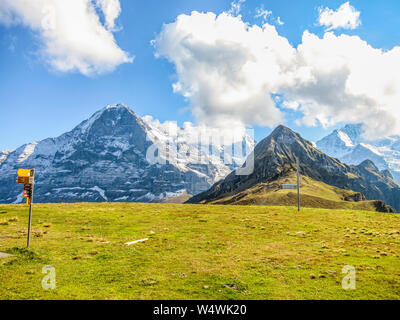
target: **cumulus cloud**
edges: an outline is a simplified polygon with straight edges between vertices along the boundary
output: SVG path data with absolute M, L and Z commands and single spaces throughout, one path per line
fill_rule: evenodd
M 327 7 L 325 9 L 321 8 L 319 10 L 319 17 L 318 21 L 321 26 L 325 26 L 328 31 L 341 28 L 348 29 L 355 29 L 361 25 L 360 12 L 356 10 L 353 6 L 352 7 L 348 1 L 339 7 L 336 11 L 331 9 Z
M 164 26 L 163 30 L 153 43 L 156 48 L 156 55 L 165 57 L 175 64 L 179 81 L 173 85 L 174 91 L 183 95 L 191 101 L 193 112 L 199 122 L 207 125 L 214 126 L 254 124 L 272 126 L 282 121 L 282 114 L 276 107 L 269 93 L 278 90 L 281 75 L 289 60 L 293 58 L 295 51 L 286 39 L 279 36 L 274 27 L 266 24 L 263 28 L 256 26 L 250 27 L 239 18 L 226 13 L 217 16 L 212 13 L 205 14 L 194 12 L 190 15 L 180 15 L 175 22 Z
M 273 126 L 284 121 L 285 113 L 295 110 L 304 115 L 298 122 L 310 126 L 322 125 L 326 127 L 342 122 L 353 123 L 363 122 L 367 136 L 381 136 L 400 132 L 400 109 L 398 103 L 400 97 L 400 46 L 387 51 L 374 48 L 358 36 L 338 35 L 328 32 L 321 38 L 305 30 L 302 41 L 297 47 L 293 47 L 285 37 L 279 35 L 275 27 L 266 23 L 262 27 L 244 22 L 241 17 L 225 13 L 220 14 L 191 12 L 191 15 L 179 15 L 175 22 L 165 25 L 161 32 L 153 42 L 158 57 L 165 57 L 176 66 L 177 82 L 173 84 L 173 90 L 187 98 L 190 103 L 191 109 L 198 122 L 212 126 L 241 126 L 250 125 Z M 275 100 L 277 94 L 283 98 L 279 103 Z
M 280 89 L 289 97 L 300 103 L 304 116 L 302 122 L 308 125 L 320 124 L 327 126 L 342 122 L 348 122 L 352 123 L 363 122 L 366 130 L 366 134 L 370 136 L 379 136 L 400 132 L 400 113 L 398 102 L 400 98 L 400 76 L 397 71 L 400 67 L 400 46 L 388 51 L 374 48 L 357 36 L 340 35 L 336 36 L 329 31 L 321 38 L 307 31 L 303 34 L 302 42 L 297 49 L 296 76 L 294 82 L 288 83 Z
M 48 64 L 56 70 L 64 72 L 71 71 L 77 71 L 85 75 L 98 74 L 113 71 L 119 64 L 132 62 L 133 58 L 119 47 L 116 42 L 113 33 L 115 26 L 115 22 L 121 11 L 119 0 L 70 0 L 66 1 L 62 0 L 3 0 L 0 9 L 0 23 L 10 26 L 20 24 L 28 27 L 34 31 L 39 37 L 41 45 L 40 53 Z M 103 13 L 105 24 L 102 24 L 97 8 Z

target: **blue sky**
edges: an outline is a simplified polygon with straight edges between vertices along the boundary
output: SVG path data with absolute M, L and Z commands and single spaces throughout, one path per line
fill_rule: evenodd
M 135 57 L 133 63 L 121 63 L 113 71 L 102 74 L 85 75 L 77 71 L 62 72 L 49 67 L 38 54 L 41 40 L 36 30 L 21 24 L 0 24 L 0 124 L 0 150 L 15 148 L 25 143 L 59 135 L 69 130 L 101 108 L 109 104 L 124 102 L 140 115 L 151 115 L 161 121 L 172 120 L 181 124 L 185 121 L 197 121 L 187 108 L 191 102 L 173 91 L 172 84 L 178 80 L 174 64 L 161 57 L 157 59 L 154 55 L 156 49 L 149 43 L 161 32 L 163 24 L 173 23 L 180 14 L 190 15 L 193 10 L 201 12 L 213 12 L 217 15 L 231 8 L 231 1 L 219 0 L 205 0 L 137 1 L 121 0 L 121 13 L 116 23 L 122 29 L 113 33 L 117 44 L 124 51 Z M 324 35 L 324 27 L 318 25 L 319 7 L 328 7 L 335 10 L 345 1 L 320 1 L 304 0 L 256 1 L 248 0 L 242 4 L 242 20 L 251 24 L 262 24 L 261 18 L 255 18 L 257 8 L 262 8 L 272 11 L 269 22 L 276 27 L 279 34 L 287 39 L 294 48 L 301 43 L 303 32 L 307 30 L 320 37 Z M 350 4 L 361 13 L 362 24 L 354 30 L 340 29 L 332 31 L 337 35 L 342 34 L 357 35 L 373 47 L 389 50 L 400 44 L 400 2 L 396 0 L 377 1 L 363 0 L 352 0 Z M 287 125 L 298 131 L 311 140 L 316 140 L 343 124 L 339 121 L 324 129 L 319 125 L 312 127 L 297 124 L 293 121 L 299 118 L 299 111 L 285 110 Z M 271 128 L 256 125 L 256 139 L 260 140 L 270 132 Z M 276 20 L 279 16 L 284 25 L 277 25 Z

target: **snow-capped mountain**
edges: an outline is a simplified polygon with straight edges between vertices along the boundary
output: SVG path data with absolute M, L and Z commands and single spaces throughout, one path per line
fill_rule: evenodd
M 228 153 L 229 148 L 217 143 L 206 147 L 226 151 L 216 155 L 181 136 L 189 131 L 175 126 L 173 132 L 166 130 L 166 126 L 147 117 L 141 118 L 125 105 L 119 104 L 108 106 L 95 113 L 91 118 L 81 123 L 71 131 L 56 138 L 49 138 L 42 141 L 27 144 L 15 150 L 0 152 L 0 203 L 22 203 L 22 187 L 16 184 L 16 173 L 18 168 L 36 168 L 35 202 L 105 202 L 110 201 L 148 202 L 157 201 L 185 193 L 196 194 L 206 190 L 243 163 L 245 156 L 231 157 L 231 162 L 224 160 Z M 249 137 L 245 137 L 247 148 L 252 150 L 255 142 Z
M 342 129 L 333 131 L 330 135 L 317 142 L 318 149 L 325 153 L 338 159 L 345 163 L 353 165 L 358 165 L 364 161 L 369 160 L 373 161 L 380 170 L 389 170 L 397 182 L 400 182 L 400 136 L 394 136 L 374 141 L 368 141 L 362 138 L 362 124 L 356 125 L 347 125 Z

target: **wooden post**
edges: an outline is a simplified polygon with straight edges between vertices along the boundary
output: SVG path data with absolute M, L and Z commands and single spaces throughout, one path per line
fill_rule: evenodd
M 32 192 L 30 200 L 29 217 L 28 230 L 27 245 L 28 249 L 30 247 L 31 229 L 32 211 L 33 198 L 34 190 L 34 182 L 33 180 L 32 187 Z M 32 177 L 34 177 L 34 169 L 32 169 Z
M 298 206 L 298 210 L 300 213 L 301 208 L 300 203 L 300 170 L 299 159 L 297 156 L 296 160 L 297 172 L 297 190 Z

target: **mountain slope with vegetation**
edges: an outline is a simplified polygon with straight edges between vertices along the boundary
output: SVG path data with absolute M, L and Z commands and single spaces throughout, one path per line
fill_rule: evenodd
M 302 176 L 300 185 L 301 187 L 301 207 L 312 208 L 341 209 L 362 210 L 366 211 L 393 212 L 393 209 L 382 201 L 377 200 L 373 201 L 367 201 L 364 196 L 360 193 L 331 186 L 319 181 L 316 181 L 306 176 Z M 252 205 L 293 206 L 297 205 L 297 190 L 282 190 L 281 184 L 296 184 L 296 174 L 294 173 L 270 183 L 260 183 L 246 190 L 232 196 L 228 196 L 214 201 L 208 202 L 204 201 L 203 203 L 213 204 Z
M 321 182 L 342 189 L 362 193 L 367 200 L 381 200 L 393 207 L 396 211 L 400 211 L 400 185 L 395 182 L 389 171 L 379 171 L 372 161 L 365 161 L 358 166 L 350 166 L 342 163 L 338 160 L 327 155 L 316 149 L 311 142 L 304 139 L 298 134 L 284 126 L 279 126 L 266 138 L 259 143 L 247 161 L 254 156 L 254 170 L 252 174 L 243 176 L 237 175 L 235 170 L 223 180 L 217 183 L 207 191 L 195 196 L 187 202 L 192 203 L 207 203 L 236 195 L 255 186 L 260 183 L 271 183 L 289 176 L 296 170 L 296 157 L 300 162 L 300 171 L 302 175 L 310 178 L 315 181 Z

